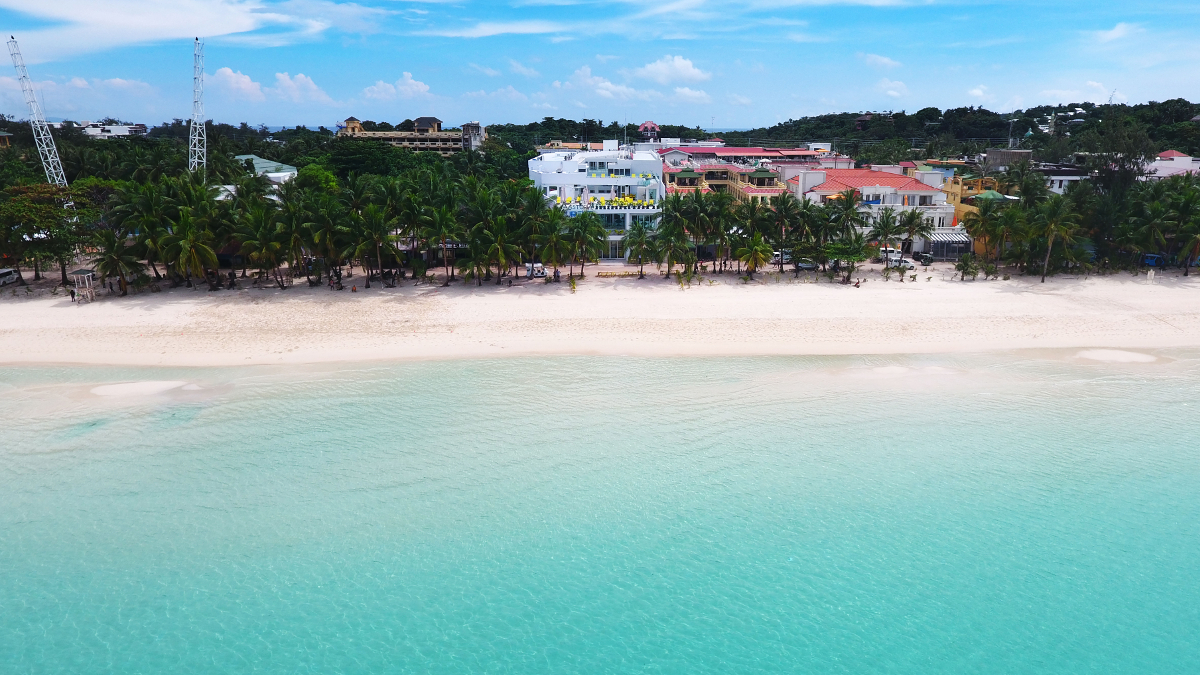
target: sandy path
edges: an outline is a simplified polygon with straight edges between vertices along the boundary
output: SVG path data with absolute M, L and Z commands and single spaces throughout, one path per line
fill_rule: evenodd
M 566 283 L 439 287 L 404 285 L 398 288 L 332 292 L 324 287 L 210 292 L 183 288 L 122 298 L 102 296 L 94 303 L 78 306 L 63 298 L 0 297 L 0 363 L 76 363 L 129 365 L 227 365 L 411 358 L 448 358 L 543 354 L 749 355 L 954 352 L 1030 348 L 1143 348 L 1200 347 L 1200 279 L 1167 275 L 1153 282 L 1126 274 L 1088 280 L 1060 277 L 1039 285 L 1036 279 L 962 282 L 948 280 L 945 269 L 921 274 L 915 283 L 884 282 L 876 273 L 860 288 L 767 277 L 748 285 L 727 274 L 685 289 L 655 276 L 645 279 L 599 279 L 592 268 L 573 294 Z

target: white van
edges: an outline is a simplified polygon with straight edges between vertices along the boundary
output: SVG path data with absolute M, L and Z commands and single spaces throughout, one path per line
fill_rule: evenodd
M 16 283 L 20 278 L 16 270 L 11 268 L 0 269 L 0 287 L 4 286 L 10 283 Z

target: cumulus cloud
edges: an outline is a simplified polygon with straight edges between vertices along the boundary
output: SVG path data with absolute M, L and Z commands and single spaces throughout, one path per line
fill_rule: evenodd
M 365 97 L 380 100 L 390 100 L 398 98 L 414 98 L 429 95 L 430 87 L 423 82 L 415 80 L 410 72 L 404 72 L 401 78 L 394 83 L 390 83 L 379 80 L 374 85 L 364 88 L 363 93 Z
M 704 90 L 694 90 L 687 87 L 678 87 L 674 89 L 675 97 L 680 102 L 696 104 L 704 104 L 711 103 L 711 97 Z
M 888 57 L 875 54 L 868 53 L 859 55 L 867 65 L 880 68 L 893 68 L 901 66 L 901 63 Z
M 660 59 L 635 70 L 634 74 L 639 77 L 652 80 L 664 85 L 679 82 L 692 83 L 711 80 L 711 73 L 705 72 L 694 66 L 692 61 L 681 56 L 667 55 Z
M 286 72 L 275 74 L 276 80 L 275 87 L 266 89 L 271 95 L 296 103 L 306 103 L 310 102 L 325 103 L 332 103 L 333 101 L 311 78 L 303 74 L 297 74 L 294 78 Z
M 610 99 L 631 100 L 647 100 L 660 98 L 662 94 L 654 90 L 640 90 L 621 84 L 614 83 L 604 77 L 593 75 L 589 66 L 583 66 L 573 73 L 572 77 L 565 82 L 555 82 L 553 86 L 568 89 L 579 89 L 588 90 L 601 97 Z
M 226 92 L 237 98 L 252 101 L 260 102 L 266 99 L 261 83 L 253 81 L 251 77 L 228 67 L 223 67 L 207 77 L 215 89 Z
M 481 98 L 514 101 L 523 101 L 528 99 L 527 96 L 516 89 L 511 85 L 491 92 L 487 92 L 482 90 L 475 92 L 467 92 L 464 96 L 475 98 Z
M 748 106 L 752 104 L 752 100 L 744 96 L 737 94 L 731 94 L 728 99 L 729 103 L 733 105 L 744 106 Z
M 981 84 L 969 90 L 968 89 L 967 94 L 976 98 L 985 99 L 989 97 L 988 86 Z
M 908 90 L 905 84 L 901 81 L 894 81 L 886 78 L 882 78 L 877 85 L 877 88 L 888 96 L 894 98 L 899 98 L 908 95 Z

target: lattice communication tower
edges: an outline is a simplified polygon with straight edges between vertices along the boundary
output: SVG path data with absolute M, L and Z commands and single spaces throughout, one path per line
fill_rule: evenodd
M 30 120 L 36 145 L 45 171 L 48 183 L 61 187 L 67 187 L 67 182 L 54 140 L 39 104 L 15 37 L 10 36 L 8 48 L 18 76 L 24 97 L 30 113 Z
M 189 170 L 193 172 L 206 169 L 206 135 L 203 103 L 204 81 L 204 44 L 196 37 L 194 47 L 194 61 L 193 106 L 189 134 Z

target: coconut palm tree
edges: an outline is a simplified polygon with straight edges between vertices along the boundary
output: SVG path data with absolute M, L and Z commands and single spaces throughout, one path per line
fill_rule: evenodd
M 995 240 L 997 224 L 1001 209 L 995 200 L 977 200 L 976 210 L 968 213 L 963 218 L 963 226 L 973 239 L 985 241 L 989 259 L 993 248 L 998 244 Z
M 933 219 L 924 216 L 918 209 L 909 209 L 902 212 L 899 217 L 899 225 L 905 236 L 904 241 L 909 243 L 911 252 L 914 246 L 915 239 L 919 237 L 927 241 L 931 240 L 934 229 Z
M 278 273 L 281 255 L 286 252 L 285 238 L 276 221 L 274 209 L 265 205 L 260 205 L 253 208 L 242 218 L 238 233 L 241 244 L 241 252 L 261 273 L 260 279 L 265 277 L 270 273 L 274 276 L 276 284 L 282 289 L 287 287 Z
M 496 264 L 497 272 L 496 286 L 501 284 L 503 273 L 520 254 L 519 248 L 513 241 L 513 237 L 508 224 L 507 217 L 499 216 L 492 225 L 483 231 L 483 235 L 488 259 Z
M 394 239 L 395 222 L 388 218 L 387 208 L 378 204 L 371 203 L 364 206 L 359 223 L 359 242 L 352 256 L 364 260 L 369 259 L 372 248 L 375 254 L 380 276 L 380 282 L 383 283 L 383 276 L 382 253 L 386 250 L 390 256 L 399 260 L 400 252 L 393 243 Z M 370 288 L 370 272 L 368 269 L 365 287 Z M 443 239 L 443 252 L 446 243 Z
M 443 286 L 447 286 L 454 280 L 453 273 L 448 261 L 448 243 L 460 237 L 463 230 L 453 211 L 447 207 L 431 210 L 428 222 L 424 229 L 423 238 L 440 241 L 444 268 L 446 272 L 446 278 Z
M 1163 202 L 1155 201 L 1144 206 L 1137 215 L 1131 217 L 1131 223 L 1134 227 L 1145 251 L 1161 251 L 1166 244 L 1166 234 L 1173 229 L 1174 225 L 1171 212 Z
M 623 240 L 624 247 L 627 253 L 630 262 L 636 262 L 639 268 L 639 279 L 644 278 L 644 262 L 656 260 L 657 254 L 654 238 L 650 228 L 640 221 L 635 221 L 627 232 Z
M 1073 211 L 1070 201 L 1062 195 L 1052 195 L 1042 205 L 1038 211 L 1037 220 L 1037 229 L 1046 240 L 1046 252 L 1043 264 L 1041 283 L 1045 281 L 1048 271 L 1049 262 L 1055 239 L 1059 239 L 1065 244 L 1072 243 L 1078 226 L 1078 215 Z
M 772 237 L 777 237 L 777 245 L 781 253 L 779 257 L 779 271 L 782 275 L 784 265 L 782 252 L 786 249 L 790 236 L 803 223 L 802 219 L 800 203 L 791 192 L 770 197 L 770 217 L 773 223 Z
M 100 229 L 94 234 L 92 243 L 96 250 L 93 261 L 97 271 L 104 277 L 117 277 L 121 296 L 126 296 L 128 292 L 127 278 L 140 274 L 143 268 L 132 248 L 127 243 L 127 237 L 125 232 L 115 232 L 109 229 Z
M 866 217 L 861 211 L 861 195 L 856 189 L 849 189 L 838 193 L 837 197 L 831 199 L 829 208 L 830 220 L 835 235 L 839 237 L 847 236 L 852 231 L 864 229 L 868 224 Z
M 599 218 L 594 212 L 586 211 L 569 221 L 566 238 L 570 242 L 573 258 L 579 261 L 581 266 L 580 277 L 584 277 L 584 265 L 587 261 L 597 259 L 607 242 L 607 232 Z
M 874 240 L 879 242 L 881 249 L 887 247 L 899 238 L 902 232 L 894 209 L 890 207 L 884 207 L 874 219 L 873 227 L 866 236 L 868 240 Z M 890 267 L 890 260 L 884 255 L 885 267 Z
M 749 278 L 753 279 L 754 272 L 764 265 L 769 264 L 773 253 L 772 248 L 763 238 L 762 233 L 756 232 L 745 242 L 744 246 L 738 249 L 735 254 L 741 262 L 745 264 Z
M 216 254 L 212 247 L 212 234 L 193 219 L 190 209 L 185 207 L 180 210 L 179 214 L 172 224 L 171 233 L 163 238 L 164 260 L 180 275 L 186 277 L 189 287 L 192 276 L 205 277 L 208 269 L 217 267 Z

